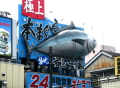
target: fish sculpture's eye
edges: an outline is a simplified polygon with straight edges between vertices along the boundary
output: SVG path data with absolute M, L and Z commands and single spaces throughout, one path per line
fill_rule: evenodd
M 97 41 L 93 38 L 92 41 L 95 42 Z

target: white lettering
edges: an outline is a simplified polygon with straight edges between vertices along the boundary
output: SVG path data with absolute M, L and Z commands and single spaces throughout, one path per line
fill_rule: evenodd
M 39 65 L 40 65 L 44 64 L 42 63 L 49 64 L 48 60 L 47 62 L 48 58 L 45 57 L 45 58 L 40 57 L 39 60 Z
M 44 13 L 41 13 L 40 10 L 42 7 L 41 5 L 40 7 L 40 1 L 38 1 L 38 12 L 35 12 L 35 14 L 39 14 L 44 15 Z
M 32 3 L 33 0 L 25 0 L 27 1 L 23 3 L 25 3 L 25 5 L 24 9 L 26 9 L 26 13 L 29 12 L 30 12 L 34 13 L 33 8 L 34 10 L 34 5 Z

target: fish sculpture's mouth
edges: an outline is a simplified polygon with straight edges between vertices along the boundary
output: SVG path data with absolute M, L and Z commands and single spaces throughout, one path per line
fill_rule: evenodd
M 94 39 L 89 40 L 91 39 L 88 39 L 87 44 L 88 51 L 89 53 L 96 47 L 97 43 L 95 39 L 93 38 Z

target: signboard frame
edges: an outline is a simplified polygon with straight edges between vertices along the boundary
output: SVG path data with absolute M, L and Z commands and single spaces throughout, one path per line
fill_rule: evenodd
M 0 53 L 0 58 L 10 59 L 12 57 L 12 47 L 13 47 L 12 44 L 13 41 L 12 41 L 12 37 L 14 36 L 12 35 L 13 30 L 12 30 L 13 22 L 12 18 L 4 17 L 3 16 L 0 16 L 0 22 L 1 24 L 0 24 L 0 28 L 2 28 L 4 31 L 6 29 L 7 31 L 10 31 L 8 32 L 9 34 L 8 36 L 9 36 L 9 40 L 8 39 L 6 41 L 8 41 L 8 46 L 6 46 L 6 42 L 5 45 L 3 44 L 4 46 L 6 46 L 5 48 L 6 50 L 4 51 L 3 49 L 3 53 Z M 4 52 L 7 51 L 8 48 L 8 53 Z M 9 27 L 8 29 L 7 27 Z M 5 37 L 4 37 L 5 40 Z M 4 21 L 2 22 L 2 21 Z M 6 20 L 6 21 L 5 21 Z M 7 22 L 8 22 L 8 23 Z M 3 28 L 2 27 L 3 27 Z M 7 29 L 6 28 L 7 28 Z M 2 50 L 2 49 L 1 49 Z M 8 54 L 9 53 L 9 54 Z

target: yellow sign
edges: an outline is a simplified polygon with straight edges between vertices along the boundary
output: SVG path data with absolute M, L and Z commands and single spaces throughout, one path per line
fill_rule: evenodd
M 115 75 L 120 75 L 120 56 L 116 57 L 114 57 L 115 67 Z

